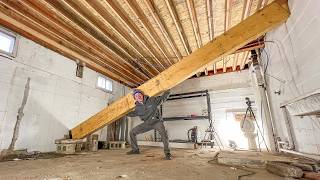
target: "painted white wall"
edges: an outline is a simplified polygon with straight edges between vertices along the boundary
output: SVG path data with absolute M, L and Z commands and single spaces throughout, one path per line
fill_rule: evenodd
M 98 73 L 87 68 L 84 68 L 84 75 L 82 79 L 75 76 L 76 66 L 75 62 L 33 42 L 20 36 L 17 57 L 12 60 L 1 56 L 0 57 L 0 150 L 7 149 L 11 141 L 12 136 L 18 110 L 21 105 L 26 82 L 28 77 L 31 77 L 30 86 L 30 93 L 25 107 L 18 138 L 16 145 L 16 149 L 26 148 L 30 151 L 54 151 L 55 147 L 54 140 L 60 138 L 76 125 L 105 107 L 109 101 L 114 100 L 123 95 L 123 90 L 127 88 L 117 82 L 113 82 L 114 93 L 107 93 L 96 88 L 96 85 Z M 102 129 L 99 133 L 102 139 L 106 137 L 106 129 Z
M 211 100 L 211 109 L 214 121 L 214 125 L 224 145 L 228 145 L 228 140 L 234 140 L 240 148 L 248 149 L 247 141 L 240 129 L 240 123 L 235 121 L 233 112 L 242 112 L 246 110 L 245 97 L 250 97 L 253 101 L 255 98 L 255 91 L 252 85 L 249 70 L 243 70 L 245 71 L 228 73 L 211 76 L 189 79 L 183 82 L 171 90 L 172 93 L 179 93 L 206 90 L 208 88 Z M 164 117 L 195 115 L 207 115 L 206 104 L 206 98 L 190 98 L 192 99 L 187 99 L 168 101 L 164 104 Z M 165 124 L 170 140 L 179 139 L 187 140 L 187 130 L 195 126 L 199 126 L 201 134 L 200 137 L 203 138 L 206 129 L 209 125 L 208 120 L 197 120 L 189 121 L 181 120 L 177 121 L 165 122 Z M 145 139 L 153 135 L 153 131 L 137 136 L 138 140 L 147 140 Z M 140 120 L 134 120 L 132 125 L 133 127 L 140 123 Z
M 280 109 L 280 104 L 287 102 L 295 98 L 312 92 L 320 88 L 320 53 L 319 49 L 320 45 L 320 18 L 319 13 L 320 5 L 320 1 L 316 0 L 289 0 L 289 4 L 291 11 L 291 15 L 285 24 L 266 35 L 266 40 L 272 42 L 267 42 L 265 50 L 269 57 L 269 62 L 267 74 L 274 77 L 267 76 L 269 87 L 269 91 L 273 116 L 276 123 L 277 135 L 283 140 L 287 140 L 287 135 L 284 122 L 284 117 Z M 306 117 L 302 118 L 292 116 L 291 119 L 297 143 L 297 150 L 305 153 L 320 154 L 320 122 L 319 118 L 313 117 Z M 263 51 L 263 60 L 266 65 L 268 57 Z M 277 95 L 273 92 L 281 90 L 281 95 Z

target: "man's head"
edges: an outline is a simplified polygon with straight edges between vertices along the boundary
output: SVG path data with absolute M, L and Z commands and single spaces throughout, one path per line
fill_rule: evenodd
M 133 92 L 133 96 L 136 102 L 141 103 L 139 104 L 143 104 L 144 99 L 144 95 L 143 92 L 137 89 L 134 89 Z

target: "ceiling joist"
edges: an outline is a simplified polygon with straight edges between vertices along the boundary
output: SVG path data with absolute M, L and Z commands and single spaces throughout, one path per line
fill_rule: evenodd
M 149 0 L 62 0 L 58 1 L 46 0 L 26 0 L 20 1 L 0 0 L 3 17 L 9 17 L 16 20 L 13 24 L 9 19 L 1 19 L 1 25 L 13 30 L 76 61 L 80 61 L 89 67 L 115 80 L 132 87 L 136 87 L 146 82 L 185 57 L 205 44 L 213 40 L 220 34 L 234 26 L 256 11 L 271 3 L 267 0 L 245 0 L 241 1 L 233 0 L 205 0 L 201 1 L 193 0 L 165 0 L 161 1 Z M 226 63 L 223 69 L 223 63 L 216 63 L 214 70 L 212 65 L 199 70 L 196 75 L 208 75 L 212 72 L 217 72 L 217 69 L 234 70 L 234 65 L 241 68 L 248 67 L 241 64 L 243 57 L 243 52 L 263 47 L 263 42 L 253 43 L 247 45 L 236 51 L 237 55 Z M 53 44 L 60 44 L 59 48 L 54 47 Z M 96 67 L 106 68 L 104 72 Z M 20 29 L 24 25 L 29 29 Z M 35 34 L 42 34 L 40 39 Z M 76 58 L 79 54 L 82 58 Z

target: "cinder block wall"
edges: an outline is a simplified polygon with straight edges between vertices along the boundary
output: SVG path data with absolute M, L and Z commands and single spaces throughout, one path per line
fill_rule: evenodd
M 263 61 L 267 64 L 268 57 L 265 54 L 267 53 L 269 57 L 269 64 L 266 73 L 274 77 L 268 76 L 269 91 L 274 119 L 276 123 L 277 134 L 283 140 L 287 140 L 287 135 L 284 122 L 284 117 L 280 109 L 280 104 L 284 103 L 298 97 L 314 91 L 320 88 L 320 53 L 319 49 L 320 45 L 320 17 L 319 13 L 320 5 L 320 0 L 289 0 L 289 4 L 292 14 L 285 24 L 273 31 L 267 34 L 266 39 L 266 52 L 263 52 Z M 306 153 L 320 154 L 320 120 L 314 116 L 301 118 L 292 115 L 291 118 L 296 139 L 297 150 Z M 280 95 L 273 93 L 280 90 Z
M 30 86 L 30 93 L 24 111 L 24 115 L 22 119 L 16 144 L 15 149 L 22 149 L 26 148 L 30 151 L 51 151 L 55 150 L 54 140 L 63 136 L 68 130 L 97 112 L 106 106 L 110 100 L 116 99 L 123 95 L 123 89 L 127 90 L 127 88 L 113 81 L 114 90 L 112 94 L 103 91 L 96 88 L 96 85 L 98 73 L 84 67 L 84 78 L 79 78 L 75 76 L 76 64 L 75 62 L 37 44 L 25 38 L 20 37 L 18 48 L 17 57 L 12 60 L 0 56 L 0 150 L 7 149 L 12 139 L 14 126 L 17 119 L 18 109 L 21 105 L 27 78 L 31 77 Z M 102 136 L 106 134 L 104 128 L 97 133 Z
M 210 94 L 212 115 L 214 121 L 214 125 L 224 145 L 228 145 L 228 140 L 232 140 L 236 142 L 240 148 L 248 149 L 247 141 L 240 129 L 240 123 L 234 120 L 234 112 L 241 111 L 246 111 L 245 97 L 249 97 L 253 100 L 255 100 L 255 89 L 252 85 L 251 78 L 249 70 L 245 70 L 243 71 L 216 75 L 191 79 L 185 81 L 171 90 L 172 93 L 180 93 L 204 90 L 208 89 Z M 192 98 L 190 99 L 185 99 L 165 102 L 163 111 L 165 117 L 195 115 L 204 115 L 207 113 L 206 106 L 206 98 Z M 178 139 L 187 140 L 187 130 L 197 125 L 200 130 L 200 138 L 203 138 L 205 131 L 209 124 L 207 120 L 194 120 L 190 121 L 180 120 L 178 121 L 164 122 L 167 129 L 170 140 Z M 138 140 L 144 140 L 153 135 L 153 131 L 138 136 Z M 132 124 L 133 127 L 142 122 L 139 120 L 134 120 Z M 259 119 L 260 119 L 259 114 L 257 114 Z

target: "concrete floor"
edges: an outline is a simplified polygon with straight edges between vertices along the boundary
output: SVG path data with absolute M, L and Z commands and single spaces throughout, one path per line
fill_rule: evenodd
M 0 179 L 10 180 L 11 179 L 63 179 L 89 179 L 95 180 L 100 179 L 129 179 L 133 180 L 152 179 L 179 179 L 190 180 L 201 179 L 236 180 L 238 174 L 246 174 L 247 172 L 227 166 L 223 166 L 207 162 L 213 159 L 214 153 L 210 152 L 204 154 L 194 150 L 182 150 L 180 149 L 172 150 L 173 160 L 169 161 L 163 159 L 162 149 L 156 148 L 142 148 L 142 154 L 129 156 L 124 153 L 128 150 L 103 150 L 93 153 L 93 152 L 77 155 L 73 155 L 50 159 L 25 160 L 15 161 L 0 162 Z M 258 180 L 284 179 L 275 175 L 269 173 L 263 169 L 246 169 L 255 172 L 255 174 L 241 178 L 248 180 Z M 126 176 L 124 178 L 120 178 L 121 174 Z

